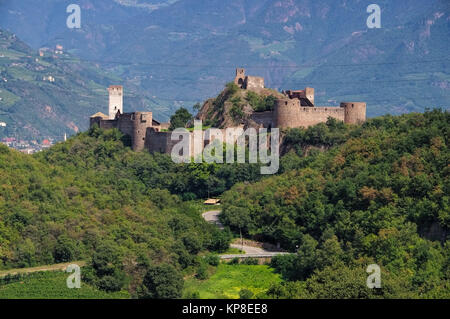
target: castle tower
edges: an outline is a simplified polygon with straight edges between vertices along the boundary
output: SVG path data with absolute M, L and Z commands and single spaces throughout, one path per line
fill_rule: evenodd
M 366 121 L 366 103 L 362 102 L 340 102 L 340 107 L 344 108 L 344 122 L 350 124 L 358 124 L 362 123 Z
M 310 101 L 313 106 L 314 104 L 314 88 L 306 87 L 305 90 L 305 97 Z
M 274 114 L 274 123 L 273 127 L 279 128 L 298 127 L 299 118 L 300 100 L 296 99 L 279 99 L 275 101 Z
M 243 68 L 237 68 L 236 71 L 236 76 L 234 82 L 237 85 L 241 88 L 243 87 L 245 79 L 245 69 Z
M 108 88 L 109 96 L 109 119 L 114 119 L 119 110 L 122 115 L 123 113 L 123 87 L 118 85 L 112 85 Z
M 133 127 L 132 144 L 132 149 L 135 151 L 142 151 L 145 146 L 145 140 L 146 136 L 147 128 L 152 127 L 153 119 L 152 112 L 135 112 L 134 115 Z

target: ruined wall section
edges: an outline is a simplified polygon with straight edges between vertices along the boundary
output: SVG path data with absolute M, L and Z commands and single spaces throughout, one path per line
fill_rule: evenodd
M 244 81 L 244 85 L 243 88 L 249 90 L 257 90 L 264 89 L 264 79 L 263 77 L 247 76 L 246 76 Z
M 236 71 L 236 76 L 234 82 L 237 85 L 241 88 L 243 88 L 244 83 L 245 79 L 245 69 L 241 68 L 237 68 Z

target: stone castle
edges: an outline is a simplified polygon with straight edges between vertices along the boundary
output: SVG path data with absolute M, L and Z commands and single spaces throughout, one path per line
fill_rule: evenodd
M 314 99 L 314 88 L 307 87 L 303 90 L 291 90 L 283 91 L 284 98 L 277 99 L 273 111 L 259 112 L 253 112 L 250 117 L 255 122 L 264 127 L 269 128 L 274 127 L 282 129 L 283 128 L 308 127 L 322 122 L 326 122 L 329 117 L 335 118 L 346 123 L 353 124 L 359 124 L 365 122 L 366 118 L 366 103 L 362 102 L 342 102 L 339 107 L 327 106 L 315 106 Z M 242 89 L 252 90 L 257 92 L 264 89 L 264 79 L 259 77 L 245 76 L 245 69 L 237 68 L 234 82 Z
M 287 128 L 306 127 L 327 121 L 329 117 L 351 124 L 360 124 L 366 120 L 366 102 L 342 102 L 339 107 L 329 106 L 314 106 L 314 88 L 307 87 L 303 90 L 288 90 L 282 92 L 283 98 L 278 98 L 272 111 L 253 112 L 248 119 L 258 127 L 269 128 Z M 97 124 L 100 128 L 107 129 L 116 128 L 130 138 L 130 143 L 133 150 L 140 151 L 146 149 L 151 152 L 171 153 L 173 146 L 179 142 L 171 140 L 172 132 L 168 131 L 169 123 L 162 123 L 153 119 L 153 112 L 139 112 L 123 113 L 123 86 L 109 86 L 109 115 L 98 112 L 90 117 L 90 127 Z M 245 76 L 245 69 L 237 68 L 234 83 L 242 89 L 258 92 L 264 89 L 264 77 Z M 210 142 L 209 131 L 202 132 L 206 146 Z M 192 133 L 186 133 L 190 135 L 193 142 Z

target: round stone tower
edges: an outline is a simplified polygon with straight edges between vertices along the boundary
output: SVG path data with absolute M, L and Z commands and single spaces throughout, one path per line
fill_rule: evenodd
M 135 151 L 140 151 L 144 149 L 145 144 L 146 132 L 148 127 L 152 127 L 152 112 L 135 112 L 134 115 L 133 125 L 132 148 Z
M 340 102 L 340 107 L 344 108 L 344 122 L 350 124 L 360 124 L 366 121 L 366 103 L 362 102 Z
M 297 127 L 300 120 L 299 116 L 300 106 L 300 100 L 296 99 L 278 99 L 275 104 L 274 111 L 274 126 L 272 127 L 280 128 L 293 127 Z

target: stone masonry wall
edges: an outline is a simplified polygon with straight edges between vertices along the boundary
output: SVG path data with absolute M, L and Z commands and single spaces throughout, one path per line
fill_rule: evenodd
M 327 121 L 328 117 L 332 117 L 342 121 L 345 119 L 345 112 L 343 107 L 301 107 L 299 100 L 280 99 L 276 103 L 274 113 L 274 121 L 275 127 L 282 128 L 306 127 Z

